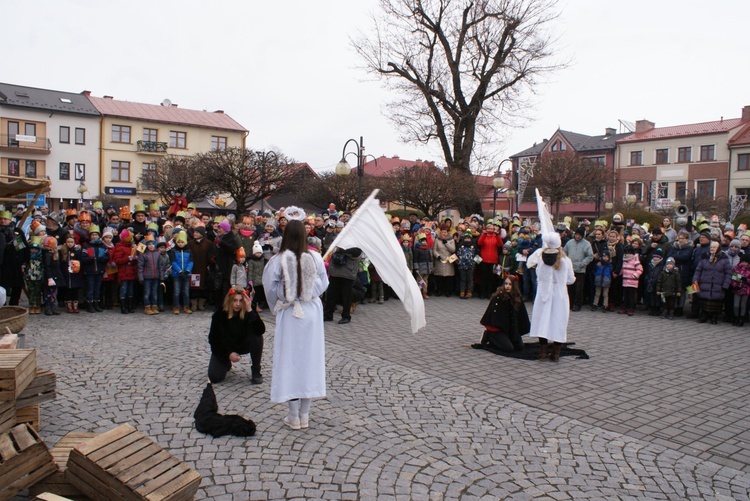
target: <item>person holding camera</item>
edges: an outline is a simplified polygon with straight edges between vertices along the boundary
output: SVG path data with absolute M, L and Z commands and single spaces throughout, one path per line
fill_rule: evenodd
M 252 294 L 243 289 L 230 289 L 224 298 L 223 303 L 214 313 L 212 317 L 208 338 L 211 349 L 211 355 L 208 368 L 208 376 L 211 383 L 217 383 L 223 381 L 233 364 L 241 361 L 241 355 L 250 353 L 251 361 L 251 384 L 261 384 L 263 381 L 261 369 L 261 363 L 263 347 L 263 335 L 265 331 L 265 324 L 252 307 Z

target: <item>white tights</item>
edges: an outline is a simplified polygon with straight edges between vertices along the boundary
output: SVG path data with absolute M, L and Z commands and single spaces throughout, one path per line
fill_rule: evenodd
M 311 403 L 311 399 L 307 398 L 301 399 L 294 399 L 288 401 L 289 412 L 289 416 L 290 420 L 294 420 L 299 419 L 300 414 L 309 414 L 310 407 Z

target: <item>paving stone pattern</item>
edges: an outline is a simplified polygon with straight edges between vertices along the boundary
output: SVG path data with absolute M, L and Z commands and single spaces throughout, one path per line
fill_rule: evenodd
M 151 317 L 115 312 L 31 318 L 25 331 L 27 346 L 37 347 L 40 366 L 57 372 L 58 399 L 42 404 L 42 436 L 50 446 L 69 431 L 103 432 L 125 422 L 131 424 L 204 475 L 198 499 L 720 499 L 750 498 L 750 391 L 747 387 L 750 330 L 697 324 L 687 320 L 660 320 L 640 314 L 634 317 L 588 312 L 572 313 L 569 339 L 588 352 L 590 360 L 561 359 L 559 363 L 515 360 L 462 346 L 479 340 L 481 329 L 478 323 L 487 301 L 432 298 L 426 302 L 428 327 L 414 336 L 400 302 L 360 305 L 349 325 L 327 324 L 328 398 L 314 401 L 309 430 L 292 431 L 281 424 L 287 406 L 269 402 L 274 318 L 263 312 L 269 332 L 265 337 L 264 385 L 250 386 L 249 360 L 239 362 L 225 381 L 215 386 L 221 413 L 239 413 L 257 422 L 259 432 L 252 438 L 211 438 L 195 431 L 192 416 L 207 378 L 209 312 Z

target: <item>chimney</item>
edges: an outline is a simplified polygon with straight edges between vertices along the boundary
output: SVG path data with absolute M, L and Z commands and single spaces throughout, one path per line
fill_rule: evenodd
M 655 124 L 654 123 L 644 119 L 645 120 L 640 120 L 636 121 L 636 128 L 635 132 L 640 133 L 647 132 L 655 128 Z
M 397 155 L 393 155 L 392 158 L 398 160 L 400 157 Z
M 81 92 L 81 94 L 87 97 L 89 97 L 91 95 L 91 91 L 85 90 Z
M 103 97 L 104 99 L 108 99 L 113 100 L 113 96 L 105 95 Z
M 747 105 L 742 108 L 741 118 L 741 122 L 750 121 L 750 105 Z
M 612 128 L 605 128 L 605 136 L 611 136 L 616 134 L 616 129 Z
M 212 113 L 223 114 L 224 114 L 224 110 L 217 110 Z

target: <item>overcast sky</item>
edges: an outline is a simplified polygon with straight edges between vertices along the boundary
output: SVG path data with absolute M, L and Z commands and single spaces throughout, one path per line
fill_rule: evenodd
M 368 13 L 377 7 L 378 0 L 208 0 L 109 1 L 105 0 L 44 0 L 15 3 L 0 16 L 4 45 L 0 82 L 76 92 L 90 90 L 95 96 L 112 95 L 117 99 L 156 104 L 167 98 L 184 108 L 225 111 L 249 130 L 248 147 L 277 150 L 320 171 L 331 170 L 338 161 L 346 139 L 364 137 L 367 154 L 429 159 L 445 165 L 437 149 L 398 142 L 398 135 L 383 113 L 390 95 L 355 66 L 359 63 L 348 39 L 369 26 Z M 631 121 L 646 118 L 656 123 L 656 127 L 739 117 L 742 106 L 750 104 L 747 22 L 750 17 L 750 0 L 718 0 L 714 2 L 691 0 L 567 0 L 559 3 L 560 16 L 556 24 L 559 57 L 572 63 L 538 88 L 528 112 L 531 118 L 524 126 L 504 131 L 505 141 L 495 147 L 499 159 L 514 154 L 551 135 L 559 128 L 592 135 L 603 134 L 605 127 L 619 127 L 618 119 Z

